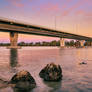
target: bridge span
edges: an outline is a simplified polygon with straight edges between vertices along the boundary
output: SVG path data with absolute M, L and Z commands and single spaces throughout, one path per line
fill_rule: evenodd
M 10 32 L 10 38 L 11 46 L 8 48 L 18 48 L 17 44 L 18 38 L 18 33 L 29 34 L 37 35 L 46 36 L 55 37 L 59 37 L 60 39 L 61 47 L 63 47 L 65 43 L 64 40 L 66 38 L 71 39 L 75 39 L 80 41 L 82 47 L 85 40 L 86 41 L 92 41 L 92 38 L 90 37 L 83 36 L 69 33 L 61 31 L 51 29 L 45 28 L 39 26 L 31 25 L 26 24 L 13 21 L 6 20 L 4 19 L 0 19 L 0 31 L 5 32 Z

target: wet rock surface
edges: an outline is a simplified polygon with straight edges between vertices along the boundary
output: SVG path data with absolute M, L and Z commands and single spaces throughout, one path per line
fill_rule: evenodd
M 41 70 L 39 74 L 41 78 L 42 78 L 46 81 L 58 81 L 62 80 L 62 70 L 60 66 L 61 65 L 56 65 L 53 63 L 49 64 L 47 64 L 46 67 Z
M 14 90 L 15 88 L 21 90 L 27 90 L 25 91 L 30 90 L 36 87 L 36 83 L 34 79 L 29 72 L 22 70 L 24 71 L 21 71 L 13 76 L 10 82 L 12 84 L 14 84 L 14 88 L 13 86 Z

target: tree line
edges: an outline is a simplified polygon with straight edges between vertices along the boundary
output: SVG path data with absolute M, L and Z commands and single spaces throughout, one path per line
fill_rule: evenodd
M 48 42 L 42 41 L 44 42 L 37 42 L 33 43 L 33 42 L 28 43 L 24 42 L 20 42 L 19 41 L 18 46 L 60 46 L 60 41 L 53 40 L 55 41 Z M 72 41 L 65 41 L 65 46 L 80 46 L 80 42 L 78 41 L 70 40 Z M 84 46 L 91 46 L 91 42 L 89 41 L 85 41 Z M 9 46 L 11 44 L 9 43 L 0 43 L 0 46 Z

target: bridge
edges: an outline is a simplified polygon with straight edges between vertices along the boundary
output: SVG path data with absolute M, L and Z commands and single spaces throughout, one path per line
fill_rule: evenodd
M 65 43 L 64 39 L 66 38 L 71 39 L 75 39 L 80 41 L 82 47 L 85 41 L 91 41 L 92 43 L 92 38 L 90 37 L 83 36 L 69 33 L 65 32 L 61 31 L 63 30 L 60 31 L 52 29 L 42 27 L 33 25 L 26 24 L 18 22 L 8 20 L 4 19 L 0 19 L 0 31 L 5 32 L 10 32 L 10 40 L 11 46 L 7 47 L 10 48 L 19 48 L 17 45 L 18 37 L 18 33 L 29 34 L 37 35 L 46 36 L 55 37 L 59 37 L 60 39 L 60 46 L 63 47 L 64 47 Z

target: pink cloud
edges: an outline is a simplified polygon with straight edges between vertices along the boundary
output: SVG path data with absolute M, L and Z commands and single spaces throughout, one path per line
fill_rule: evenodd
M 24 7 L 24 3 L 23 5 L 22 0 L 6 0 L 11 3 L 11 5 L 15 6 L 16 7 Z
M 24 4 L 14 2 L 13 4 L 17 7 L 24 7 Z
M 75 4 L 70 8 L 66 10 L 60 15 L 65 16 L 66 16 L 71 13 L 71 12 L 85 3 L 86 2 L 80 1 L 79 2 Z
M 82 0 L 85 1 L 87 3 L 88 3 L 92 4 L 92 0 Z
M 83 10 L 79 10 L 74 13 L 77 15 L 83 15 L 84 13 L 84 11 Z
M 24 7 L 25 4 L 22 3 L 23 0 L 6 0 L 16 7 Z M 35 0 L 27 0 L 31 2 Z
M 45 10 L 45 12 L 54 12 L 52 11 L 56 12 L 59 11 L 59 5 L 57 4 L 50 3 L 46 4 L 42 6 L 42 10 Z
M 89 17 L 92 16 L 92 12 L 87 12 L 84 10 L 78 10 L 80 11 L 76 11 L 75 14 L 78 15 L 89 16 Z
M 92 12 L 86 12 L 85 15 L 86 16 L 92 17 Z
M 57 13 L 60 9 L 58 4 L 51 3 L 48 3 L 44 4 L 38 7 L 39 6 L 35 6 L 31 8 L 36 12 L 36 15 L 39 15 L 43 13 L 48 14 L 50 14 Z
M 50 13 L 54 13 L 52 12 L 60 14 L 61 16 L 65 16 L 69 15 L 72 11 L 76 11 L 76 9 L 86 3 L 87 0 L 82 1 L 84 0 L 79 1 L 75 4 L 71 6 L 67 9 L 67 6 L 73 1 L 71 0 L 66 0 L 68 1 L 61 6 L 60 5 L 56 3 L 57 4 L 52 3 L 48 3 L 41 6 L 40 7 L 40 12 L 38 9 L 37 13 L 40 14 L 41 12 Z M 80 11 L 76 12 L 79 13 L 83 13 Z M 36 11 L 37 6 L 35 9 Z
M 52 1 L 52 3 L 47 3 L 45 4 L 40 7 L 41 8 L 41 12 L 44 11 L 48 13 L 49 12 L 55 12 L 55 13 L 60 11 L 62 9 L 66 8 L 69 3 L 71 3 L 72 0 L 67 0 L 67 2 L 61 6 L 57 3 L 55 5 Z M 61 9 L 61 7 L 62 7 L 62 8 Z
M 67 1 L 64 5 L 63 3 L 62 9 L 65 9 L 68 5 L 68 4 L 72 2 L 72 0 L 67 0 Z

